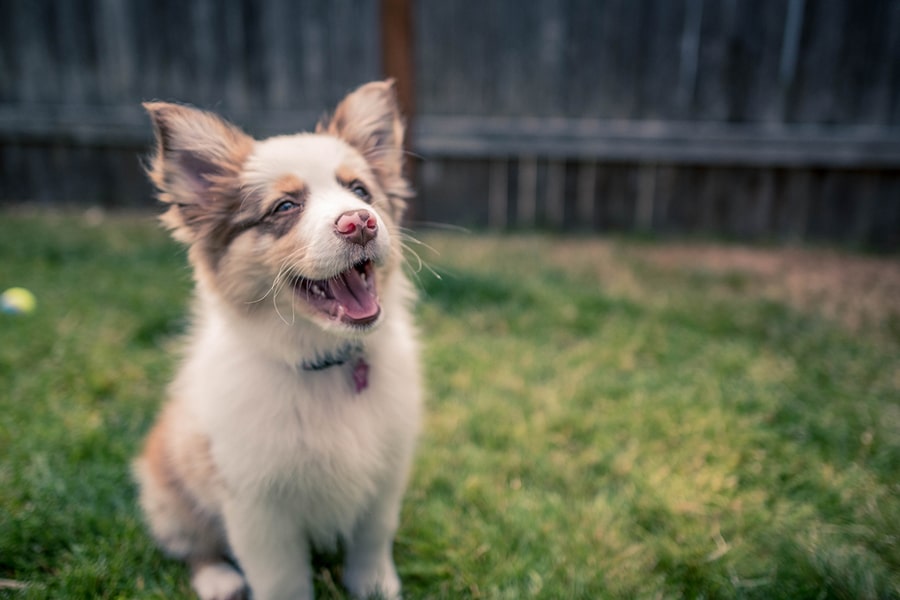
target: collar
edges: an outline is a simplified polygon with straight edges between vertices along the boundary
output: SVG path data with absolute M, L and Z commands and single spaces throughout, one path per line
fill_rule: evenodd
M 363 352 L 363 346 L 358 342 L 348 342 L 334 351 L 327 351 L 322 354 L 317 354 L 313 359 L 301 361 L 300 366 L 304 371 L 319 371 L 345 364 L 353 358 L 357 356 L 361 356 Z
M 364 356 L 364 348 L 360 342 L 349 342 L 334 351 L 318 355 L 312 360 L 305 360 L 300 363 L 300 367 L 305 371 L 321 371 L 353 362 L 352 380 L 357 394 L 368 388 L 369 365 Z

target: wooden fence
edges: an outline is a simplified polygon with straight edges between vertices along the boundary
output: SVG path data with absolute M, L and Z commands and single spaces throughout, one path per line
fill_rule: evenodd
M 900 248 L 900 2 L 885 0 L 439 0 L 269 0 L 256 2 L 233 0 L 0 0 L 0 202 L 87 203 L 109 206 L 148 206 L 152 199 L 137 159 L 150 141 L 150 127 L 138 104 L 146 99 L 178 99 L 222 112 L 258 136 L 307 128 L 347 90 L 387 72 L 399 76 L 405 104 L 414 111 L 411 150 L 421 157 L 415 172 L 420 193 L 414 220 L 496 228 L 539 227 L 593 231 L 628 230 L 847 241 L 889 248 Z

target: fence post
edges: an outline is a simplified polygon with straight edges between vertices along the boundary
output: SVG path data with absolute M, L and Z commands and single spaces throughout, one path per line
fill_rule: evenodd
M 382 71 L 386 77 L 395 78 L 396 92 L 400 108 L 406 119 L 406 133 L 404 141 L 404 149 L 407 153 L 406 168 L 406 177 L 416 186 L 416 167 L 411 150 L 415 148 L 414 125 L 416 107 L 415 88 L 415 73 L 413 0 L 380 0 L 380 38 Z M 407 219 L 414 220 L 417 212 L 415 201 L 408 206 Z

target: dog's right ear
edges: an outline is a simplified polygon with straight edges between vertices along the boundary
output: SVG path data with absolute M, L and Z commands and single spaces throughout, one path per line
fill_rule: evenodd
M 355 148 L 371 166 L 382 187 L 388 195 L 394 219 L 400 222 L 408 200 L 414 194 L 403 173 L 404 150 L 403 145 L 405 126 L 398 104 L 395 81 L 390 79 L 365 84 L 349 94 L 339 103 L 332 117 L 321 121 L 316 128 L 316 133 L 327 133 L 340 138 Z
M 212 113 L 180 105 L 162 102 L 143 103 L 153 122 L 157 144 L 156 154 L 150 159 L 147 170 L 149 176 L 159 191 L 159 199 L 168 204 L 169 208 L 162 218 L 177 239 L 186 243 L 192 243 L 201 237 L 240 205 L 239 178 L 242 167 L 253 146 L 253 139 L 238 128 Z

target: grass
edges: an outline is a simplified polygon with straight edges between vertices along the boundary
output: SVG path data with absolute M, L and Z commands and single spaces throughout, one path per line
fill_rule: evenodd
M 409 598 L 900 598 L 900 304 L 893 295 L 868 306 L 866 318 L 847 319 L 777 291 L 780 274 L 686 260 L 674 263 L 658 260 L 678 253 L 671 245 L 623 240 L 428 234 L 420 254 L 441 277 L 419 271 L 421 325 L 428 381 L 428 415 L 394 553 Z M 112 218 L 98 224 L 75 216 L 0 214 L 0 287 L 25 286 L 35 292 L 40 306 L 33 315 L 0 317 L 0 598 L 191 598 L 185 569 L 155 551 L 140 522 L 127 466 L 157 409 L 173 364 L 190 288 L 184 253 L 150 219 Z M 326 556 L 316 570 L 319 598 L 340 598 L 340 569 Z M 872 259 L 879 283 L 899 277 L 897 257 Z M 821 262 L 870 259 L 823 250 Z M 855 295 L 838 282 L 829 295 Z M 726 255 L 734 249 L 709 247 L 708 252 Z M 855 303 L 829 303 L 846 311 Z

